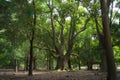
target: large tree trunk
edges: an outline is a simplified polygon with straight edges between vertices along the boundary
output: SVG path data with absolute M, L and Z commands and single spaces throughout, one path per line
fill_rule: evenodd
M 59 56 L 57 59 L 57 64 L 55 69 L 58 70 L 58 69 L 63 70 L 64 68 L 64 57 L 63 56 Z
M 72 69 L 71 66 L 70 55 L 64 58 L 64 63 L 63 61 L 64 65 L 64 69 L 67 70 L 71 70 Z
M 106 0 L 100 0 L 102 15 L 102 20 L 103 30 L 105 41 L 105 48 L 106 52 L 107 66 L 107 72 L 108 72 L 107 76 L 107 80 L 117 80 L 116 75 L 116 69 L 114 57 L 113 52 L 111 41 L 110 31 L 109 26 L 108 13 L 107 3 Z
M 56 69 L 64 70 L 63 69 L 67 70 L 71 70 L 72 69 L 71 66 L 70 56 L 66 57 L 64 56 L 60 56 L 57 58 L 57 62 Z

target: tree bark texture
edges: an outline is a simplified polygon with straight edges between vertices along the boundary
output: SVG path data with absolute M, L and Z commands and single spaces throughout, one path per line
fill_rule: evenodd
M 111 41 L 110 31 L 109 24 L 108 13 L 108 9 L 106 0 L 100 0 L 101 9 L 102 13 L 102 20 L 103 30 L 105 41 L 105 48 L 106 52 L 107 66 L 107 72 L 108 72 L 107 76 L 107 80 L 117 80 L 116 75 L 116 69 L 114 57 L 113 52 Z
M 30 42 L 30 54 L 29 67 L 29 71 L 28 75 L 30 76 L 34 75 L 32 73 L 33 68 L 32 70 L 33 66 L 33 39 L 31 39 Z

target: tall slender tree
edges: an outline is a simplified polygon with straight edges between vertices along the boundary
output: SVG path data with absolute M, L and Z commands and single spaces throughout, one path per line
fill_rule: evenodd
M 35 6 L 35 2 L 36 1 L 32 0 L 33 10 L 34 8 L 33 12 L 34 10 L 33 15 L 33 23 L 31 33 L 30 46 L 30 53 L 29 66 L 29 71 L 28 75 L 31 76 L 33 75 L 32 70 L 33 72 L 33 47 L 35 35 L 35 31 L 36 21 L 36 13 Z
M 116 69 L 114 57 L 112 46 L 111 40 L 110 29 L 109 24 L 108 9 L 106 0 L 100 0 L 101 9 L 102 13 L 102 20 L 103 30 L 105 41 L 104 39 L 105 43 L 104 41 L 105 45 L 106 54 L 107 64 L 107 72 L 108 72 L 107 76 L 107 80 L 117 80 L 116 75 Z

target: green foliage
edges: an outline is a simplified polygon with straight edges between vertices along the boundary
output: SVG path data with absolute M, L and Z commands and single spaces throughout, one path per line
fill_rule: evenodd
M 4 68 L 2 67 L 7 68 L 8 66 L 8 68 L 13 66 L 14 64 L 13 62 L 14 60 L 13 61 L 14 57 L 13 47 L 9 44 L 11 43 L 7 42 L 5 39 L 0 38 L 0 68 Z
M 59 9 L 60 16 L 67 17 L 72 15 L 72 13 L 74 13 L 77 9 L 77 5 L 74 3 L 62 3 L 60 6 L 60 11 Z
M 100 5 L 99 0 L 70 0 L 66 0 L 66 3 L 61 0 L 50 0 L 51 1 L 53 1 L 53 5 L 48 5 L 49 1 L 49 0 L 41 0 L 35 0 L 35 10 L 33 7 L 32 3 L 28 0 L 0 0 L 0 63 L 0 67 L 6 67 L 10 66 L 14 67 L 15 65 L 15 59 L 17 59 L 19 64 L 24 66 L 26 55 L 29 54 L 29 41 L 31 37 L 33 26 L 33 19 L 34 9 L 36 12 L 36 17 L 37 15 L 35 30 L 34 43 L 33 48 L 34 46 L 34 56 L 36 56 L 37 62 L 37 67 L 39 68 L 43 68 L 47 67 L 46 64 L 47 66 L 48 59 L 53 60 L 53 65 L 54 67 L 56 63 L 56 59 L 52 55 L 55 54 L 55 50 L 53 42 L 53 34 L 51 26 L 51 22 L 50 18 L 51 18 L 50 14 L 50 10 L 49 6 L 53 8 L 53 21 L 55 28 L 56 39 L 56 43 L 59 50 L 61 47 L 61 33 L 63 27 L 63 32 L 64 40 L 63 51 L 64 55 L 65 55 L 69 46 L 68 47 L 69 36 L 72 41 L 73 38 L 73 46 L 71 56 L 72 67 L 76 69 L 80 61 L 82 65 L 86 65 L 88 63 L 86 62 L 98 63 L 99 65 L 100 59 L 100 52 L 97 34 L 95 25 L 96 26 L 94 18 L 95 18 L 95 13 L 96 15 L 98 20 L 100 32 L 102 32 L 101 23 L 101 18 Z M 119 23 L 114 22 L 113 24 L 112 22 L 111 30 L 112 38 L 114 49 L 116 62 L 118 63 L 120 62 L 119 51 L 120 42 L 119 38 L 120 34 Z M 114 17 L 115 20 L 112 21 L 114 21 L 119 19 L 119 15 L 117 11 L 113 13 Z M 87 18 L 89 21 L 85 28 L 85 26 L 84 26 L 86 22 Z M 119 7 L 119 1 L 117 1 L 117 7 Z M 80 31 L 81 31 L 76 37 L 74 36 Z
M 120 64 L 120 47 L 119 46 L 115 46 L 113 47 L 114 51 L 115 59 L 117 64 Z

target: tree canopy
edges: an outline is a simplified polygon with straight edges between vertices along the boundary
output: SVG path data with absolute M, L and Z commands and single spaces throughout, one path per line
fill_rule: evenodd
M 21 69 L 28 70 L 30 75 L 32 75 L 32 71 L 36 69 L 61 70 L 77 70 L 81 69 L 81 66 L 87 66 L 88 71 L 94 69 L 93 65 L 99 65 L 98 69 L 108 72 L 108 80 L 115 80 L 115 74 L 113 78 L 111 74 L 116 72 L 115 63 L 119 66 L 120 60 L 120 46 L 119 42 L 120 42 L 119 36 L 120 28 L 119 29 L 120 23 L 120 1 L 118 0 L 62 0 L 0 0 L 0 68 L 6 68 Z

